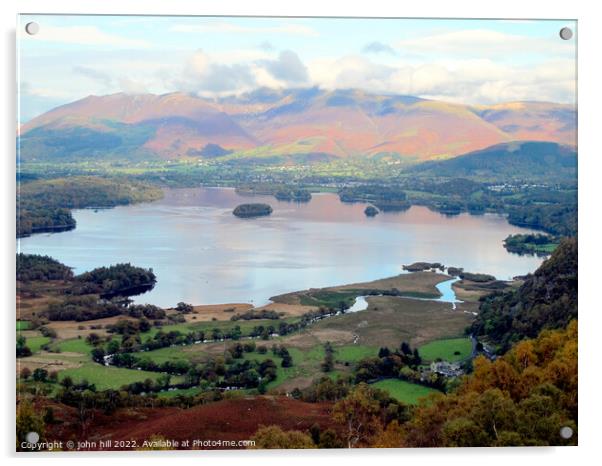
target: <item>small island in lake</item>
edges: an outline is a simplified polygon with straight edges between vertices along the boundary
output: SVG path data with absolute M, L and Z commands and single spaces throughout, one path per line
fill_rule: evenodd
M 379 211 L 376 207 L 369 205 L 371 206 L 367 206 L 364 211 L 365 215 L 369 217 L 373 217 L 379 214 L 380 213 Z
M 436 270 L 444 271 L 445 267 L 443 264 L 436 262 L 432 263 L 428 262 L 417 262 L 407 265 L 402 266 L 403 270 L 411 272 L 419 272 L 423 271 Z
M 278 200 L 285 201 L 308 202 L 313 198 L 310 192 L 304 189 L 295 189 L 291 190 L 287 189 L 281 189 L 276 191 L 274 195 Z
M 261 203 L 251 203 L 247 204 L 242 204 L 237 206 L 233 211 L 233 215 L 242 218 L 246 218 L 262 216 L 266 216 L 271 214 L 273 210 L 271 206 L 267 204 Z

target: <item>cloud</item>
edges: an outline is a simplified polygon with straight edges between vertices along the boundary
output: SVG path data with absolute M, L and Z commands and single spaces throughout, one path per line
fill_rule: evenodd
M 170 30 L 174 32 L 197 33 L 205 33 L 246 34 L 283 34 L 307 36 L 317 36 L 320 34 L 312 28 L 306 25 L 289 23 L 271 26 L 245 26 L 237 24 L 225 22 L 220 23 L 200 24 L 182 24 L 173 26 Z
M 570 55 L 574 53 L 574 41 L 562 41 L 556 36 L 548 38 L 541 38 L 510 34 L 486 29 L 475 29 L 442 33 L 405 40 L 396 43 L 396 47 L 403 51 L 417 53 L 443 55 L 454 57 L 470 57 L 479 58 L 496 56 L 497 57 L 504 56 L 512 58 L 526 54 L 540 54 L 548 56 Z
M 189 59 L 179 73 L 161 72 L 166 86 L 176 90 L 182 90 L 203 95 L 218 95 L 239 94 L 261 87 L 282 88 L 292 86 L 302 86 L 310 83 L 307 68 L 295 52 L 288 50 L 282 51 L 274 58 L 265 58 L 264 53 L 257 59 L 254 53 L 241 55 L 242 61 L 236 62 L 230 62 L 232 57 L 225 57 L 221 54 L 217 55 L 210 54 L 202 50 L 197 50 Z
M 59 27 L 47 25 L 42 25 L 39 32 L 32 37 L 21 30 L 21 38 L 30 41 L 40 41 L 66 43 L 70 43 L 79 45 L 102 46 L 114 46 L 122 48 L 145 48 L 150 47 L 149 43 L 145 41 L 106 33 L 98 28 L 93 26 L 77 26 Z
M 397 55 L 396 51 L 390 46 L 386 44 L 376 41 L 366 44 L 362 49 L 362 53 L 370 53 L 377 54 L 384 53 L 392 55 Z
M 262 50 L 267 51 L 269 51 L 267 52 L 275 50 L 275 48 L 273 44 L 268 41 L 265 41 L 261 43 L 257 46 Z
M 266 61 L 263 62 L 268 71 L 277 79 L 288 84 L 303 84 L 308 82 L 308 73 L 306 67 L 295 52 L 288 50 L 286 50 L 281 52 L 276 60 Z
M 149 93 L 148 89 L 146 85 L 140 81 L 136 80 L 126 77 L 122 77 L 118 79 L 118 85 L 120 89 L 124 92 L 132 94 L 138 94 Z
M 249 64 L 244 63 L 234 64 L 224 64 L 216 61 L 209 55 L 202 50 L 197 50 L 188 61 L 181 73 L 176 79 L 171 81 L 171 85 L 178 90 L 182 90 L 204 94 L 209 93 L 221 94 L 226 93 L 235 93 L 252 89 L 255 83 L 255 79 L 253 73 Z
M 571 103 L 575 101 L 575 78 L 574 63 L 572 59 L 560 59 L 529 66 L 503 64 L 487 59 L 435 61 L 417 64 L 398 61 L 394 64 L 379 64 L 359 54 L 340 58 L 317 60 L 309 63 L 310 83 L 328 89 L 356 88 L 375 93 L 415 95 L 421 97 L 473 104 L 484 104 L 522 100 L 533 100 Z
M 113 81 L 111 77 L 106 73 L 96 69 L 84 66 L 74 66 L 72 69 L 73 73 L 82 75 L 98 82 L 105 87 L 111 87 Z

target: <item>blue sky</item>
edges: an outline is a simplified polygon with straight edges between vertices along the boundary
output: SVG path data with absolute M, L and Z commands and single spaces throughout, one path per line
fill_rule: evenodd
M 561 27 L 568 26 L 576 32 L 576 23 L 565 21 L 286 18 L 86 16 L 27 16 L 19 17 L 18 35 L 21 121 L 25 121 L 51 108 L 92 94 L 100 95 L 118 92 L 141 93 L 189 92 L 208 97 L 236 94 L 264 86 L 277 88 L 318 86 L 329 89 L 359 88 L 370 92 L 404 94 L 474 104 L 490 104 L 520 100 L 533 100 L 575 103 L 575 58 L 576 38 L 563 42 L 557 34 Z M 24 25 L 31 21 L 40 24 L 39 33 L 31 37 L 24 32 Z

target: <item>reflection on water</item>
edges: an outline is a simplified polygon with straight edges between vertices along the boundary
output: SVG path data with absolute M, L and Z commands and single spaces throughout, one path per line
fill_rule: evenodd
M 154 269 L 159 281 L 154 290 L 134 299 L 138 302 L 148 302 L 163 306 L 174 306 L 179 300 L 192 303 L 251 302 L 259 305 L 267 302 L 270 296 L 294 290 L 366 281 L 401 273 L 401 265 L 419 261 L 439 262 L 472 271 L 492 274 L 501 279 L 534 271 L 541 262 L 542 258 L 512 255 L 503 248 L 502 241 L 509 234 L 528 231 L 508 224 L 501 215 L 472 216 L 465 214 L 448 217 L 418 206 L 401 213 L 383 213 L 373 218 L 364 216 L 365 204 L 342 204 L 336 194 L 316 194 L 310 203 L 281 202 L 270 196 L 241 196 L 227 188 L 168 189 L 162 201 L 98 211 L 86 210 L 73 211 L 78 224 L 76 230 L 55 234 L 41 234 L 19 240 L 21 252 L 47 254 L 74 268 L 76 274 L 99 266 L 125 262 Z M 268 202 L 274 209 L 272 216 L 252 219 L 240 219 L 232 215 L 232 209 L 242 202 Z

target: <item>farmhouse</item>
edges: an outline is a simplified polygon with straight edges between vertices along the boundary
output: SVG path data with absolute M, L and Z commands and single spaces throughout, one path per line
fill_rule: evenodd
M 444 361 L 440 361 L 438 362 L 433 362 L 430 367 L 432 372 L 438 373 L 447 377 L 454 377 L 459 376 L 464 374 L 464 372 L 461 368 L 459 364 L 456 363 L 452 363 Z

